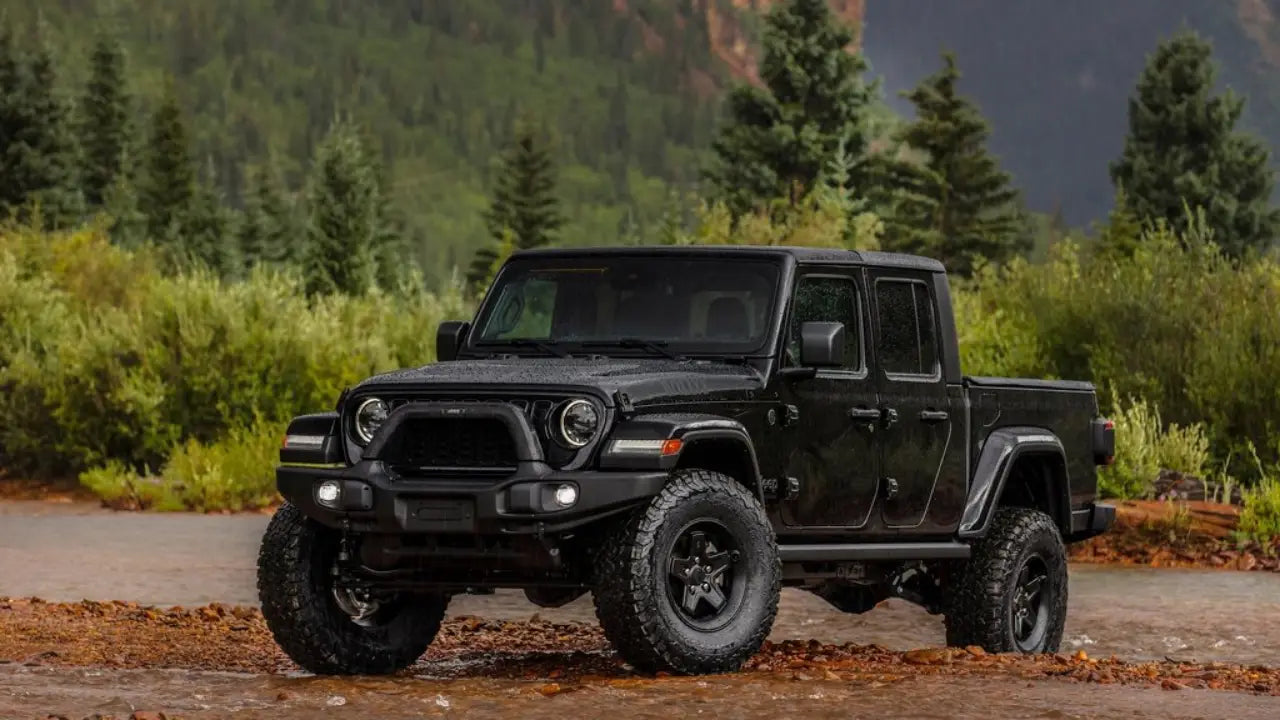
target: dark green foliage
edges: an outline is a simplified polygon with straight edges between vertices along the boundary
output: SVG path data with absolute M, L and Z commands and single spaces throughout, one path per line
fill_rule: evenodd
M 221 277 L 232 277 L 238 274 L 242 264 L 236 241 L 235 228 L 237 222 L 236 213 L 227 207 L 214 181 L 214 173 L 210 170 L 208 179 L 198 185 L 190 206 L 182 216 L 181 228 L 184 259 L 206 266 Z
M 81 179 L 85 200 L 90 206 L 96 208 L 104 205 L 108 191 L 129 169 L 122 164 L 129 154 L 131 108 L 124 81 L 125 66 L 123 52 L 118 42 L 106 37 L 100 37 L 95 44 L 90 60 L 89 79 L 80 102 L 79 135 L 83 158 Z
M 1268 151 L 1263 142 L 1235 130 L 1244 108 L 1244 99 L 1231 92 L 1213 95 L 1215 72 L 1210 44 L 1191 32 L 1185 32 L 1161 44 L 1148 61 L 1129 104 L 1129 132 L 1122 155 L 1111 167 L 1111 177 L 1117 188 L 1122 188 L 1135 215 L 1145 221 L 1164 220 L 1180 232 L 1188 227 L 1188 210 L 1204 209 L 1214 240 L 1234 258 L 1269 247 L 1280 232 L 1280 211 L 1270 203 L 1274 177 Z
M 26 217 L 37 214 L 45 225 L 64 228 L 78 221 L 84 208 L 77 175 L 77 146 L 71 129 L 68 106 L 60 96 L 52 52 L 41 37 L 31 53 L 20 53 L 15 44 L 11 28 L 5 19 L 0 20 L 0 92 L 0 211 Z
M 186 251 L 181 236 L 182 225 L 196 195 L 196 179 L 182 110 L 171 82 L 160 104 L 152 115 L 145 159 L 145 176 L 140 183 L 139 202 L 148 219 L 148 233 L 152 239 L 165 245 L 178 254 Z
M 109 233 L 113 242 L 128 247 L 138 247 L 147 240 L 148 219 L 139 207 L 139 200 L 136 188 L 130 178 L 125 174 L 119 174 L 105 190 L 102 200 L 101 209 L 110 219 Z M 127 162 L 122 162 L 122 166 L 127 166 Z
M 494 246 L 500 246 L 509 239 L 513 249 L 530 249 L 550 244 L 566 220 L 560 212 L 556 191 L 555 170 L 547 147 L 540 143 L 532 130 L 522 129 L 502 160 L 491 204 L 483 216 L 492 238 L 492 246 L 479 250 L 468 270 L 466 278 L 469 286 L 476 291 L 487 280 L 490 266 L 500 253 Z
M 23 22 L 43 13 L 52 29 L 51 38 L 66 58 L 88 58 L 101 28 L 112 28 L 128 59 L 129 90 L 149 117 L 165 90 L 157 79 L 172 73 L 185 114 L 192 158 L 213 158 L 223 196 L 234 206 L 246 204 L 245 171 L 263 161 L 270 147 L 287 186 L 300 188 L 317 146 L 335 117 L 347 117 L 369 130 L 367 147 L 380 149 L 388 214 L 402 218 L 402 241 L 430 281 L 440 282 L 490 236 L 482 217 L 492 183 L 487 167 L 512 136 L 512 118 L 525 111 L 539 117 L 545 137 L 555 140 L 553 159 L 563 173 L 559 194 L 565 214 L 575 220 L 561 231 L 567 245 L 612 242 L 625 207 L 635 206 L 639 225 L 656 224 L 668 186 L 684 187 L 695 177 L 700 151 L 709 144 L 727 70 L 712 51 L 704 16 L 716 9 L 731 26 L 752 14 L 717 0 L 713 3 L 667 0 L 617 4 L 602 0 L 429 0 L 357 2 L 350 0 L 253 0 L 75 1 L 9 0 L 4 9 Z M 606 148 L 620 119 L 609 109 L 620 71 L 626 80 L 625 122 L 632 150 L 625 155 Z M 62 68 L 80 89 L 88 78 L 87 62 Z M 135 122 L 138 134 L 149 135 L 149 121 Z M 624 181 L 629 198 L 621 199 L 616 189 Z
M 377 241 L 380 224 L 378 183 L 358 134 L 348 124 L 336 124 L 318 149 L 306 190 L 308 244 L 303 258 L 307 289 L 310 294 L 344 293 L 357 295 L 367 292 L 374 284 L 377 272 Z
M 886 249 L 932 256 L 942 261 L 952 273 L 968 275 L 977 257 L 999 262 L 1025 251 L 1029 245 L 1029 225 L 1019 206 L 1019 195 L 1009 174 L 1001 170 L 985 146 L 991 129 L 974 103 L 957 94 L 956 86 L 960 76 L 953 54 L 944 54 L 944 68 L 904 94 L 915 106 L 916 118 L 897 135 L 907 150 L 922 157 L 899 156 L 885 161 L 882 183 Z
M 247 269 L 260 264 L 278 264 L 296 261 L 300 255 L 294 231 L 299 225 L 276 169 L 270 163 L 261 163 L 253 169 L 248 178 L 244 206 L 244 211 L 238 234 L 240 254 Z
M 706 175 L 716 193 L 737 215 L 768 206 L 779 197 L 796 206 L 815 186 L 826 162 L 840 145 L 860 165 L 868 145 L 867 111 L 879 90 L 862 79 L 867 66 L 860 53 L 848 51 L 855 33 L 837 22 L 825 0 L 787 0 L 773 9 L 765 19 L 763 58 L 759 69 L 765 88 L 746 85 L 736 88 L 727 99 L 727 121 L 712 146 L 716 156 Z M 858 191 L 865 186 L 860 166 L 850 181 L 850 187 Z

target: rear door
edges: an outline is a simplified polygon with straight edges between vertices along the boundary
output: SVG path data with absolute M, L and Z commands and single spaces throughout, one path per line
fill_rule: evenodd
M 950 403 L 941 365 L 941 331 L 931 273 L 887 268 L 868 270 L 868 287 L 875 309 L 876 384 L 883 414 L 883 431 L 879 434 L 883 521 L 888 527 L 909 528 L 920 525 L 929 507 L 951 435 L 952 423 Z

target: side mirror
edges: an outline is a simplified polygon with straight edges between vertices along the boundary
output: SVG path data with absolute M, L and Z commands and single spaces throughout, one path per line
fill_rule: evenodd
M 844 324 L 839 322 L 814 322 L 803 322 L 800 331 L 800 364 L 805 367 L 840 367 L 844 360 L 845 336 L 846 330 Z
M 439 325 L 436 338 L 436 355 L 437 361 L 451 361 L 456 360 L 459 350 L 465 341 L 471 323 L 459 321 L 445 321 Z

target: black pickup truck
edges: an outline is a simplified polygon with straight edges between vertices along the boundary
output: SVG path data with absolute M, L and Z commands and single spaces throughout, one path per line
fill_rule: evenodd
M 286 500 L 265 532 L 259 560 L 259 591 L 265 619 L 280 645 L 300 666 L 317 673 L 389 673 L 412 664 L 433 640 L 452 595 L 518 587 L 538 606 L 560 606 L 591 591 L 599 622 L 623 658 L 638 669 L 698 673 L 734 670 L 756 651 L 772 627 L 782 586 L 803 587 L 846 612 L 863 613 L 893 595 L 945 615 L 947 642 L 994 651 L 1050 652 L 1060 644 L 1067 604 L 1066 544 L 1099 534 L 1113 522 L 1114 508 L 1095 502 L 1097 466 L 1112 462 L 1114 425 L 1100 416 L 1093 386 L 1083 382 L 981 378 L 962 376 L 947 275 L 936 260 L 898 254 L 773 247 L 651 247 L 517 252 L 501 269 L 472 322 L 446 322 L 437 330 L 437 363 L 371 378 L 343 392 L 335 411 L 294 418 L 280 453 L 278 488 Z

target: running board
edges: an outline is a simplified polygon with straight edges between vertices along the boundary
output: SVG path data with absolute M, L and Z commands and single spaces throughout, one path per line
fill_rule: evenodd
M 878 543 L 779 545 L 778 550 L 781 562 L 881 561 L 924 560 L 937 559 L 968 559 L 971 549 L 967 544 L 951 542 L 933 543 Z

